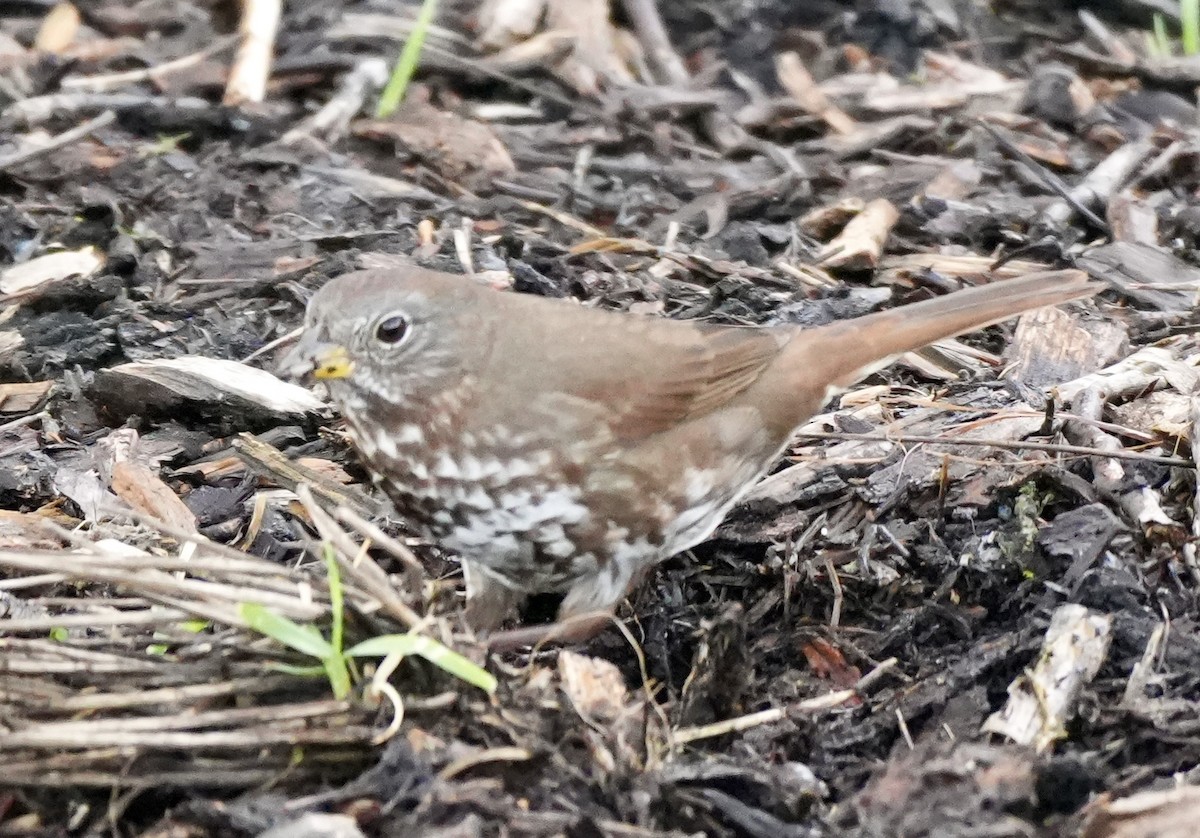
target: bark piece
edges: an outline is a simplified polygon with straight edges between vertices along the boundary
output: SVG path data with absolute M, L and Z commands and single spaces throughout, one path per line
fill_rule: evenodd
M 160 477 L 144 465 L 131 460 L 120 460 L 112 466 L 112 488 L 115 494 L 137 509 L 177 530 L 196 532 L 196 518 L 183 502 Z
M 1009 698 L 1005 706 L 984 723 L 982 731 L 1000 734 L 1020 744 L 1031 745 L 1039 752 L 1045 751 L 1056 741 L 1065 737 L 1065 725 L 1073 715 L 1080 690 L 1094 678 L 1107 656 L 1111 636 L 1112 618 L 1106 615 L 1093 614 L 1080 604 L 1065 604 L 1056 611 L 1047 630 L 1041 653 L 1035 664 L 1009 685 Z

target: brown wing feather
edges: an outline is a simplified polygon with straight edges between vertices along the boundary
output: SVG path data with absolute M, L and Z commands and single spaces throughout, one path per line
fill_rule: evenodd
M 709 413 L 748 388 L 779 354 L 780 344 L 772 334 L 760 330 L 708 327 L 680 323 L 660 322 L 652 324 L 668 328 L 644 330 L 629 362 L 613 369 L 611 379 L 590 381 L 580 394 L 609 406 L 608 424 L 616 437 L 624 441 L 634 441 L 667 430 L 681 422 Z
M 506 331 L 488 360 L 487 380 L 505 383 L 495 398 L 475 406 L 480 414 L 516 422 L 520 416 L 507 415 L 512 407 L 527 413 L 550 393 L 566 394 L 588 404 L 590 420 L 602 420 L 622 443 L 634 442 L 673 427 L 681 421 L 709 413 L 749 387 L 776 358 L 787 335 L 768 330 L 735 328 L 644 318 L 565 306 L 536 298 L 500 295 L 506 318 L 523 323 L 521 330 Z

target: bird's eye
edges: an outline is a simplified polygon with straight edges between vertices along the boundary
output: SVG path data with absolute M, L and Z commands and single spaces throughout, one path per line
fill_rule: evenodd
M 409 322 L 403 315 L 393 314 L 383 319 L 376 328 L 375 336 L 382 343 L 393 345 L 400 343 L 407 335 L 409 328 Z

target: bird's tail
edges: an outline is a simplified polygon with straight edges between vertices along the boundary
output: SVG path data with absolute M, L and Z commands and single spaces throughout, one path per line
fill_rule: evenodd
M 887 365 L 901 355 L 934 342 L 988 326 L 1030 310 L 1090 296 L 1103 287 L 1103 283 L 1089 282 L 1086 272 L 1076 270 L 1060 270 L 1030 274 L 1016 279 L 996 281 L 984 286 L 956 292 L 937 298 L 798 333 L 783 351 L 792 357 L 781 367 L 794 370 L 808 382 L 825 381 L 828 390 L 836 391 Z

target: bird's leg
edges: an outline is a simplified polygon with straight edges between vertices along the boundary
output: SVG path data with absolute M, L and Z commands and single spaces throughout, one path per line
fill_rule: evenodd
M 538 646 L 550 643 L 568 645 L 582 643 L 592 638 L 613 621 L 613 611 L 593 611 L 564 618 L 560 617 L 555 622 L 503 631 L 489 635 L 485 641 L 489 650 L 499 652 L 515 651 L 525 647 Z
M 487 646 L 494 651 L 512 651 L 523 647 L 552 643 L 568 645 L 586 642 L 612 623 L 616 609 L 627 593 L 644 575 L 651 563 L 642 563 L 631 567 L 627 562 L 609 562 L 598 574 L 579 581 L 569 590 L 560 607 L 555 622 L 543 625 L 530 626 L 497 633 L 487 637 Z
M 464 611 L 464 615 L 468 624 L 477 631 L 490 631 L 496 628 L 519 607 L 524 597 L 522 593 L 501 583 L 480 569 L 474 562 L 463 560 L 462 565 L 467 601 Z

